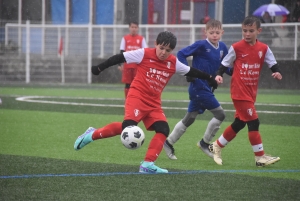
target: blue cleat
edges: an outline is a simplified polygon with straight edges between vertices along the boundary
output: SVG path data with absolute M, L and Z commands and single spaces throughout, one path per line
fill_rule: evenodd
M 141 162 L 141 164 L 139 170 L 140 173 L 148 173 L 152 174 L 161 173 L 168 173 L 168 170 L 157 167 L 159 166 L 154 165 L 154 163 L 152 162 L 148 162 L 145 161 Z
M 79 136 L 76 140 L 74 145 L 74 149 L 77 150 L 81 149 L 82 148 L 86 145 L 93 141 L 92 136 L 93 133 L 96 129 L 92 127 L 89 127 L 85 132 L 85 133 Z

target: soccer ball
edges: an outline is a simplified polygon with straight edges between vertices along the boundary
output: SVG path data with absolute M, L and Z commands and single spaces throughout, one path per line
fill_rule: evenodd
M 144 132 L 143 131 L 140 127 L 133 125 L 127 127 L 122 131 L 121 136 L 121 141 L 124 146 L 129 149 L 136 149 L 142 146 L 144 142 L 145 138 Z

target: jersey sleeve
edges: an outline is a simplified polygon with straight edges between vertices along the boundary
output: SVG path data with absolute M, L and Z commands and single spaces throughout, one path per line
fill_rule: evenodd
M 233 66 L 233 62 L 234 62 L 236 58 L 236 54 L 234 49 L 233 46 L 231 46 L 228 51 L 228 53 L 223 59 L 221 63 L 223 66 L 228 67 Z
M 190 70 L 190 66 L 188 66 L 181 62 L 176 58 L 176 64 L 175 68 L 176 66 L 176 71 L 175 73 L 180 75 L 184 75 L 188 73 Z
M 123 53 L 124 57 L 125 57 L 126 63 L 137 63 L 137 64 L 141 62 L 144 56 L 145 51 L 142 47 L 142 49 L 139 49 L 126 52 Z
M 148 46 L 144 37 L 143 36 L 142 44 L 142 48 L 148 48 Z
M 122 37 L 120 45 L 120 50 L 124 50 L 125 52 L 125 41 L 124 37 Z
M 265 60 L 264 60 L 267 64 L 269 68 L 270 68 L 276 64 L 277 64 L 277 62 L 273 54 L 273 53 L 269 47 L 268 48 L 265 56 Z
M 177 56 L 178 60 L 183 63 L 183 64 L 188 65 L 187 58 L 187 57 L 191 56 L 198 50 L 199 46 L 199 45 L 195 43 L 182 49 L 178 51 Z

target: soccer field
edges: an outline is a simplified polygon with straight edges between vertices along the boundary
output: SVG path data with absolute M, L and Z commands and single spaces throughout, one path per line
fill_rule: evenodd
M 145 132 L 146 137 L 144 145 L 136 150 L 128 150 L 121 143 L 119 136 L 94 142 L 80 151 L 75 151 L 73 147 L 76 138 L 80 135 L 90 126 L 98 128 L 114 121 L 123 121 L 123 85 L 110 85 L 99 84 L 95 85 L 65 86 L 0 86 L 0 96 L 2 103 L 0 107 L 0 200 L 158 200 L 299 200 L 300 194 L 300 151 L 299 147 L 300 121 L 300 91 L 292 90 L 259 90 L 256 107 L 260 118 L 260 131 L 262 136 L 265 152 L 281 158 L 278 163 L 264 168 L 256 168 L 252 149 L 248 140 L 247 129 L 243 129 L 234 140 L 222 151 L 223 167 L 218 165 L 197 148 L 196 144 L 201 138 L 212 115 L 208 112 L 198 116 L 196 122 L 189 128 L 184 136 L 175 145 L 177 161 L 169 160 L 163 150 L 156 163 L 159 167 L 168 169 L 170 173 L 161 175 L 146 175 L 138 173 L 139 163 L 143 160 L 148 144 L 154 133 L 146 131 L 143 124 L 138 124 Z M 186 87 L 167 87 L 163 95 L 163 104 L 171 130 L 185 114 L 188 103 L 188 95 Z M 228 88 L 218 88 L 215 93 L 226 112 L 226 118 L 216 137 L 232 122 L 234 114 Z

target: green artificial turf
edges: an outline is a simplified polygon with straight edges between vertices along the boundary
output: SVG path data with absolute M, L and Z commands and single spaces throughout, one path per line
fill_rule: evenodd
M 300 93 L 296 91 L 287 91 L 265 90 L 259 94 L 257 103 L 264 103 L 268 105 L 257 105 L 257 111 L 271 111 L 275 113 L 259 113 L 260 121 L 260 131 L 262 136 L 265 153 L 280 156 L 281 160 L 276 164 L 263 168 L 256 168 L 254 161 L 254 156 L 248 138 L 246 129 L 242 130 L 238 135 L 222 152 L 224 166 L 219 166 L 210 158 L 197 148 L 196 144 L 202 137 L 207 124 L 211 117 L 209 112 L 199 116 L 194 124 L 188 129 L 186 133 L 175 145 L 177 160 L 169 160 L 163 150 L 155 164 L 169 170 L 171 174 L 161 175 L 148 175 L 138 174 L 139 163 L 143 160 L 149 142 L 154 133 L 146 130 L 142 123 L 138 125 L 145 131 L 146 140 L 143 146 L 136 150 L 128 150 L 121 143 L 119 136 L 93 142 L 80 151 L 75 151 L 73 147 L 76 138 L 80 135 L 90 126 L 101 127 L 111 122 L 123 120 L 123 107 L 96 106 L 99 104 L 108 104 L 120 105 L 124 104 L 122 86 L 116 85 L 95 85 L 82 87 L 64 86 L 58 86 L 49 88 L 40 86 L 10 87 L 5 86 L 0 88 L 0 97 L 3 103 L 0 107 L 0 200 L 173 200 L 298 200 L 300 196 L 300 164 L 299 133 Z M 184 108 L 182 109 L 165 109 L 168 119 L 171 130 L 186 112 L 187 102 L 176 102 L 164 101 L 163 106 L 168 107 Z M 182 87 L 175 88 L 169 87 L 163 95 L 163 100 L 188 100 L 186 88 Z M 225 110 L 233 110 L 228 89 L 221 89 L 216 92 L 219 101 L 229 102 L 223 105 Z M 65 104 L 58 104 L 16 101 L 19 96 L 47 96 L 43 98 L 30 99 L 56 102 Z M 233 112 L 227 111 L 226 117 L 216 137 L 233 121 Z M 291 104 L 295 106 L 276 106 L 267 104 Z M 117 98 L 117 100 L 103 100 L 99 98 Z M 66 103 L 76 103 L 72 106 Z

